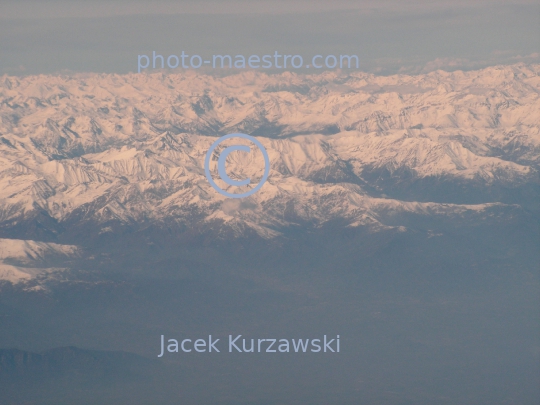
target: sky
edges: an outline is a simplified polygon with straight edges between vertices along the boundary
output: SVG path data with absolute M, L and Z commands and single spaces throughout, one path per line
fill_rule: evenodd
M 71 72 L 121 73 L 136 72 L 138 55 L 157 53 L 162 55 L 197 54 L 207 57 L 215 54 L 248 55 L 255 54 L 299 54 L 308 59 L 317 54 L 325 55 L 356 54 L 359 58 L 359 70 L 383 74 L 424 72 L 436 69 L 473 69 L 496 64 L 540 63 L 540 1 L 523 0 L 489 1 L 480 0 L 428 1 L 388 0 L 384 1 L 292 1 L 203 0 L 159 1 L 95 0 L 76 1 L 56 0 L 2 0 L 0 7 L 0 74 L 19 75 Z

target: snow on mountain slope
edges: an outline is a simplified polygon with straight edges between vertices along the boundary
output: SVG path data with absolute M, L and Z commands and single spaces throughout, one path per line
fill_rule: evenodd
M 341 74 L 329 71 L 318 75 L 243 73 L 222 78 L 194 74 L 154 74 L 0 77 L 0 226 L 8 230 L 38 215 L 46 215 L 59 223 L 97 223 L 107 230 L 110 223 L 225 224 L 238 235 L 248 227 L 266 238 L 280 235 L 280 230 L 292 225 L 320 226 L 339 218 L 351 226 L 367 226 L 376 230 L 396 225 L 388 219 L 388 212 L 410 212 L 434 215 L 459 215 L 465 210 L 490 210 L 498 204 L 464 205 L 408 202 L 387 198 L 378 181 L 382 174 L 402 179 L 434 179 L 468 185 L 479 190 L 537 185 L 540 160 L 540 65 L 513 65 L 466 72 L 434 72 L 424 75 L 379 77 L 363 73 Z M 257 136 L 270 153 L 271 171 L 267 184 L 255 195 L 239 202 L 226 199 L 211 188 L 204 175 L 204 155 L 217 136 L 232 132 L 242 132 Z M 228 170 L 240 178 L 261 176 L 262 158 L 235 152 L 229 156 Z
M 58 268 L 47 266 L 47 260 L 52 257 L 73 257 L 79 255 L 79 248 L 72 245 L 63 245 L 52 243 L 39 242 L 30 240 L 0 239 L 0 280 L 6 280 L 14 283 L 31 279 L 41 274 L 59 270 Z

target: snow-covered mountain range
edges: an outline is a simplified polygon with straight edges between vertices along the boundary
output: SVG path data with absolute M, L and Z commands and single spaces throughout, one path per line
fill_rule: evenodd
M 435 72 L 416 76 L 397 75 L 385 77 L 362 73 L 343 74 L 329 71 L 318 75 L 243 73 L 220 78 L 188 72 L 184 74 L 152 73 L 148 74 L 0 77 L 0 228 L 4 237 L 49 238 L 72 226 L 83 227 L 96 235 L 114 232 L 120 226 L 211 227 L 218 234 L 239 236 L 250 230 L 265 238 L 279 237 L 290 226 L 313 228 L 338 221 L 344 227 L 364 226 L 373 231 L 392 228 L 403 230 L 399 215 L 444 216 L 455 219 L 486 218 L 535 201 L 539 197 L 540 139 L 540 65 L 517 65 L 486 68 L 478 71 Z M 238 131 L 256 136 L 269 152 L 271 167 L 269 179 L 259 192 L 244 200 L 228 199 L 215 191 L 206 180 L 203 163 L 208 148 L 219 136 Z M 233 152 L 227 164 L 232 177 L 261 172 L 263 161 L 256 153 Z
M 50 260 L 57 258 L 72 258 L 78 256 L 80 250 L 75 246 L 65 245 L 61 245 L 53 243 L 38 242 L 30 240 L 4 239 L 0 238 L 0 280 L 6 280 L 14 282 L 22 280 L 28 280 L 45 273 L 60 271 L 63 269 L 51 266 Z

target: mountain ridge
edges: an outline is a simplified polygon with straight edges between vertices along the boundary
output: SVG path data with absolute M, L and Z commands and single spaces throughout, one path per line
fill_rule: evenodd
M 119 226 L 140 229 L 151 225 L 198 231 L 213 229 L 217 237 L 238 238 L 253 232 L 264 239 L 280 237 L 293 228 L 316 229 L 328 223 L 341 223 L 343 227 L 364 227 L 371 232 L 407 229 L 398 218 L 410 215 L 447 218 L 460 222 L 472 216 L 476 222 L 540 213 L 540 65 L 518 64 L 465 72 L 434 72 L 417 76 L 397 75 L 385 77 L 362 73 L 325 72 L 318 75 L 243 73 L 222 78 L 193 74 L 147 74 L 4 77 L 0 79 L 0 237 L 54 241 L 61 233 L 103 235 L 115 233 Z M 210 145 L 217 137 L 237 130 L 257 137 L 267 150 L 271 164 L 269 179 L 258 193 L 241 201 L 230 200 L 215 191 L 205 178 L 203 162 Z M 254 185 L 262 176 L 263 156 L 255 150 L 248 155 L 234 151 L 226 161 L 229 175 L 239 178 L 251 177 Z

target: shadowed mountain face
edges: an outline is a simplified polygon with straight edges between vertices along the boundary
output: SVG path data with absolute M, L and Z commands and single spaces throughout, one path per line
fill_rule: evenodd
M 539 128 L 539 66 L 516 65 L 471 72 L 435 72 L 427 75 L 380 77 L 364 74 L 280 75 L 246 74 L 221 78 L 155 74 L 149 75 L 3 78 L 0 94 L 0 348 L 0 404 L 307 404 L 536 404 L 539 397 L 540 327 Z M 239 130 L 256 136 L 269 152 L 271 168 L 267 183 L 251 197 L 242 200 L 224 198 L 206 182 L 203 165 L 206 152 L 217 136 Z M 229 334 L 250 339 L 312 339 L 341 335 L 341 353 L 167 353 L 160 359 L 160 335 L 176 339 L 218 338 L 224 346 Z M 233 152 L 226 163 L 229 176 L 261 178 L 262 156 Z
M 187 404 L 278 403 L 349 404 L 367 402 L 431 404 L 442 399 L 448 404 L 505 403 L 534 404 L 537 398 L 538 352 L 538 239 L 534 226 L 525 223 L 491 226 L 440 224 L 436 231 L 421 231 L 421 222 L 411 218 L 418 226 L 417 231 L 369 233 L 337 226 L 299 237 L 293 234 L 283 244 L 255 238 L 219 242 L 201 237 L 188 240 L 170 236 L 169 242 L 149 236 L 154 245 L 128 234 L 106 247 L 94 248 L 95 259 L 81 260 L 67 280 L 46 279 L 2 286 L 0 298 L 0 339 L 3 347 L 22 347 L 37 351 L 70 344 L 101 350 L 125 350 L 158 360 L 161 335 L 179 340 L 215 337 L 226 343 L 229 334 L 255 338 L 320 338 L 323 334 L 341 336 L 341 353 L 253 353 L 168 353 L 161 360 L 162 368 L 141 362 L 134 369 L 124 357 L 113 356 L 106 361 L 84 358 L 64 367 L 82 367 L 74 382 L 57 370 L 54 361 L 33 368 L 32 386 L 25 385 L 25 393 L 32 392 L 36 404 L 87 403 L 174 404 L 179 402 Z M 23 387 L 24 375 L 16 373 L 13 387 Z

